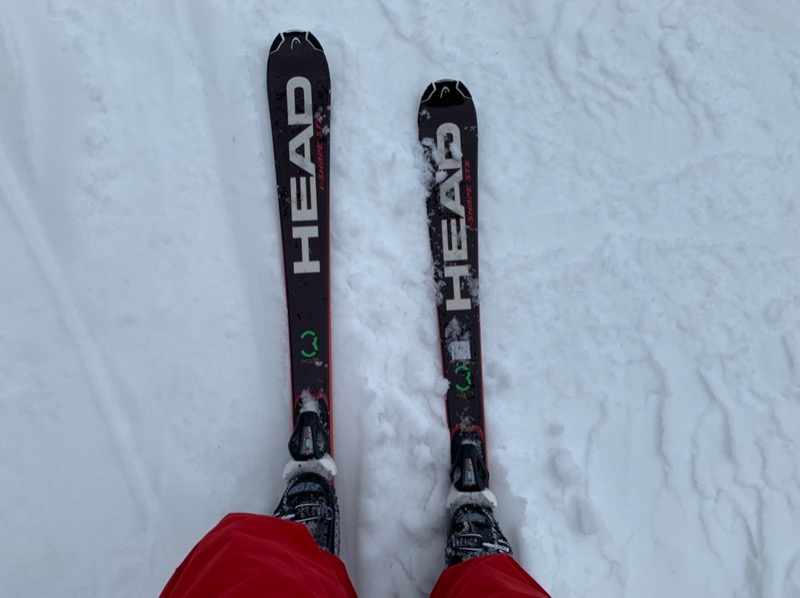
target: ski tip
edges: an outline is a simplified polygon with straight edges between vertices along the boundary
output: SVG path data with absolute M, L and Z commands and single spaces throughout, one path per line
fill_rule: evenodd
M 300 48 L 311 48 L 317 51 L 322 51 L 322 47 L 317 38 L 311 32 L 298 30 L 292 30 L 279 33 L 274 40 L 269 50 L 270 55 L 282 49 L 292 50 Z
M 450 79 L 443 79 L 438 81 L 430 83 L 425 90 L 422 96 L 421 103 L 434 107 L 460 105 L 473 98 L 463 82 Z

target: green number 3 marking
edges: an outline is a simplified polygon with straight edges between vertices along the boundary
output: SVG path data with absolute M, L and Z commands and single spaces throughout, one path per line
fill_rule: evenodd
M 460 365 L 455 369 L 455 373 L 459 374 L 464 373 L 465 380 L 465 384 L 456 384 L 456 389 L 461 392 L 466 392 L 472 388 L 472 379 L 471 372 L 468 367 L 464 365 Z
M 301 350 L 301 355 L 306 358 L 310 358 L 315 356 L 318 351 L 318 337 L 316 333 L 310 330 L 305 330 L 301 335 L 301 339 L 304 339 L 310 336 L 311 337 L 311 345 L 312 351 Z

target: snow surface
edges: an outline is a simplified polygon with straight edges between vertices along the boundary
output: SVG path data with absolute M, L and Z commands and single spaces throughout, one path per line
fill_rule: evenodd
M 271 512 L 282 491 L 290 424 L 285 299 L 264 77 L 267 47 L 280 30 L 311 29 L 326 48 L 333 80 L 332 169 L 332 278 L 336 449 L 343 520 L 343 557 L 362 596 L 427 595 L 443 564 L 448 455 L 424 203 L 423 164 L 416 127 L 419 96 L 431 79 L 461 78 L 475 97 L 480 126 L 481 299 L 490 456 L 499 517 L 521 562 L 556 597 L 800 597 L 800 48 L 800 3 L 786 0 L 373 1 L 365 2 L 6 0 L 0 11 L 0 596 L 154 596 L 194 543 L 228 511 Z

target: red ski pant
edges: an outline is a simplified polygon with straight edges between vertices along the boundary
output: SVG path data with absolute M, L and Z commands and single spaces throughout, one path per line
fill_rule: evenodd
M 319 549 L 305 526 L 268 516 L 238 513 L 228 515 L 197 544 L 174 573 L 161 594 L 161 598 L 244 598 L 270 596 L 275 598 L 306 596 L 337 598 L 354 598 L 356 594 L 342 561 L 338 557 Z M 431 594 L 432 598 L 485 598 L 489 597 L 550 598 L 544 589 L 507 554 L 472 559 L 444 570 Z

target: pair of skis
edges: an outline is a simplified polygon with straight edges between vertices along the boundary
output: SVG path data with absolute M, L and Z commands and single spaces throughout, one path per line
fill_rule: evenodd
M 293 31 L 279 34 L 270 48 L 267 70 L 267 86 L 271 120 L 283 247 L 290 343 L 293 431 L 289 444 L 291 458 L 284 476 L 298 470 L 314 469 L 334 476 L 331 378 L 329 239 L 331 88 L 328 65 L 321 45 L 310 32 Z M 447 416 L 451 437 L 451 477 L 453 485 L 449 505 L 475 501 L 490 507 L 497 505 L 488 487 L 482 383 L 478 279 L 478 144 L 477 119 L 471 96 L 462 82 L 446 80 L 430 84 L 422 96 L 419 114 L 419 136 L 430 166 L 430 182 L 427 206 L 444 374 L 450 383 L 446 396 Z

